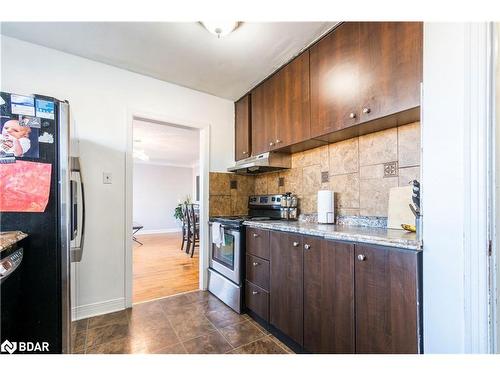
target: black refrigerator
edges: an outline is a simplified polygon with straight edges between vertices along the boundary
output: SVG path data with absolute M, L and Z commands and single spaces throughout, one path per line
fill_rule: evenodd
M 50 97 L 38 95 L 20 95 L 0 92 L 1 135 L 0 164 L 0 232 L 20 231 L 28 235 L 16 245 L 22 249 L 22 262 L 10 275 L 2 275 L 0 287 L 0 311 L 1 315 L 0 344 L 8 340 L 11 348 L 15 347 L 18 353 L 48 353 L 71 353 L 71 286 L 70 263 L 81 259 L 83 246 L 84 218 L 84 200 L 78 155 L 70 148 L 74 141 L 71 136 L 69 103 Z M 10 255 L 9 251 L 2 251 L 0 262 Z

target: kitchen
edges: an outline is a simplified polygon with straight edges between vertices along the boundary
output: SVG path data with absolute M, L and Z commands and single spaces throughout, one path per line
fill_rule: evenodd
M 425 79 L 436 76 L 429 64 L 433 57 L 426 48 L 436 52 L 442 41 L 433 45 L 431 35 L 454 38 L 463 30 L 456 26 L 417 22 L 359 22 L 347 21 L 328 24 L 271 71 L 230 100 L 198 95 L 162 82 L 37 44 L 13 25 L 4 27 L 1 39 L 6 72 L 1 92 L 29 95 L 36 87 L 68 100 L 78 124 L 95 124 L 78 127 L 82 178 L 85 188 L 85 239 L 81 262 L 72 265 L 76 298 L 72 320 L 84 352 L 105 353 L 104 348 L 127 352 L 197 353 L 330 353 L 418 354 L 462 351 L 458 347 L 435 338 L 442 335 L 439 326 L 449 326 L 434 312 L 448 302 L 439 296 L 454 296 L 447 282 L 429 289 L 426 280 L 435 280 L 448 252 L 435 253 L 436 242 L 450 250 L 445 242 L 463 229 L 449 229 L 450 235 L 437 237 L 439 230 L 429 212 L 448 211 L 451 204 L 446 195 L 436 196 L 440 173 L 456 183 L 462 176 L 449 176 L 454 170 L 434 171 L 431 160 L 438 157 L 450 161 L 456 154 L 445 156 L 439 151 L 451 140 L 442 138 L 443 145 L 430 142 L 438 133 L 427 133 L 438 115 L 425 91 L 453 89 Z M 113 259 L 129 259 L 129 183 L 125 161 L 128 144 L 124 121 L 148 113 L 150 118 L 200 128 L 200 173 L 201 199 L 208 203 L 200 216 L 200 291 L 143 305 L 129 305 L 129 269 Z M 82 103 L 95 102 L 82 87 L 64 91 L 57 81 L 48 83 L 44 78 L 45 67 L 15 67 L 15 55 L 20 52 L 61 63 L 62 81 L 82 71 L 96 71 L 104 92 L 112 76 L 117 90 L 111 99 L 121 117 L 96 106 L 94 114 L 84 110 Z M 151 97 L 130 99 L 126 86 L 151 90 Z M 153 332 L 159 327 L 172 333 L 151 345 Z M 181 103 L 184 99 L 199 107 L 197 119 Z M 113 172 L 114 184 L 102 186 L 102 172 Z M 107 257 L 101 257 L 97 250 L 108 237 Z M 106 211 L 120 213 L 101 226 Z M 2 217 L 2 231 L 15 229 L 5 223 L 11 213 Z M 456 312 L 470 301 L 447 305 Z M 180 318 L 180 313 L 193 318 L 193 328 Z M 218 42 L 222 42 L 197 24 L 192 24 Z M 246 25 L 244 21 L 232 33 L 244 32 Z M 449 280 L 463 277 L 459 270 Z M 440 54 L 433 63 L 444 64 Z M 446 228 L 453 227 L 453 214 Z M 59 347 L 54 352 L 73 351 Z M 165 109 L 164 98 L 172 100 Z

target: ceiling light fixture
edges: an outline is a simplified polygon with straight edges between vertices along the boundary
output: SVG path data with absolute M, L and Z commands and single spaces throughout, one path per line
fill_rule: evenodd
M 200 21 L 201 25 L 205 27 L 209 32 L 217 36 L 218 38 L 222 38 L 228 35 L 233 31 L 239 26 L 239 22 L 233 21 L 220 21 L 222 22 L 216 21 L 215 22 L 209 21 Z

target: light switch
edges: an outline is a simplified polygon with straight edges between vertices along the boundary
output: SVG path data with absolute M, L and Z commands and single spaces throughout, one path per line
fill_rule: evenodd
M 103 184 L 112 184 L 112 173 L 110 172 L 103 172 Z

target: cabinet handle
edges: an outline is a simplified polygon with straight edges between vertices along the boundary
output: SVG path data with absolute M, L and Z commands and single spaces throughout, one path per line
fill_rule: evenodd
M 259 294 L 259 292 L 257 291 L 252 291 L 252 294 L 255 295 Z
M 274 144 L 275 143 L 271 142 L 270 141 L 269 146 L 273 146 Z
M 256 238 L 259 236 L 258 234 L 254 233 L 253 232 L 253 237 Z
M 255 267 L 261 264 L 257 262 L 253 262 L 252 265 Z
M 299 243 L 297 242 L 293 242 L 293 246 L 296 247 L 300 246 L 299 245 Z
M 308 250 L 312 247 L 308 244 L 305 244 L 304 247 L 305 250 Z
M 362 109 L 363 114 L 367 114 L 371 112 L 371 109 L 367 107 L 365 107 L 364 109 L 363 107 L 363 111 Z
M 350 113 L 349 116 L 350 119 L 352 119 L 356 118 L 356 114 L 354 113 Z
M 364 261 L 366 260 L 366 256 L 362 254 L 359 254 L 357 257 L 359 261 Z

